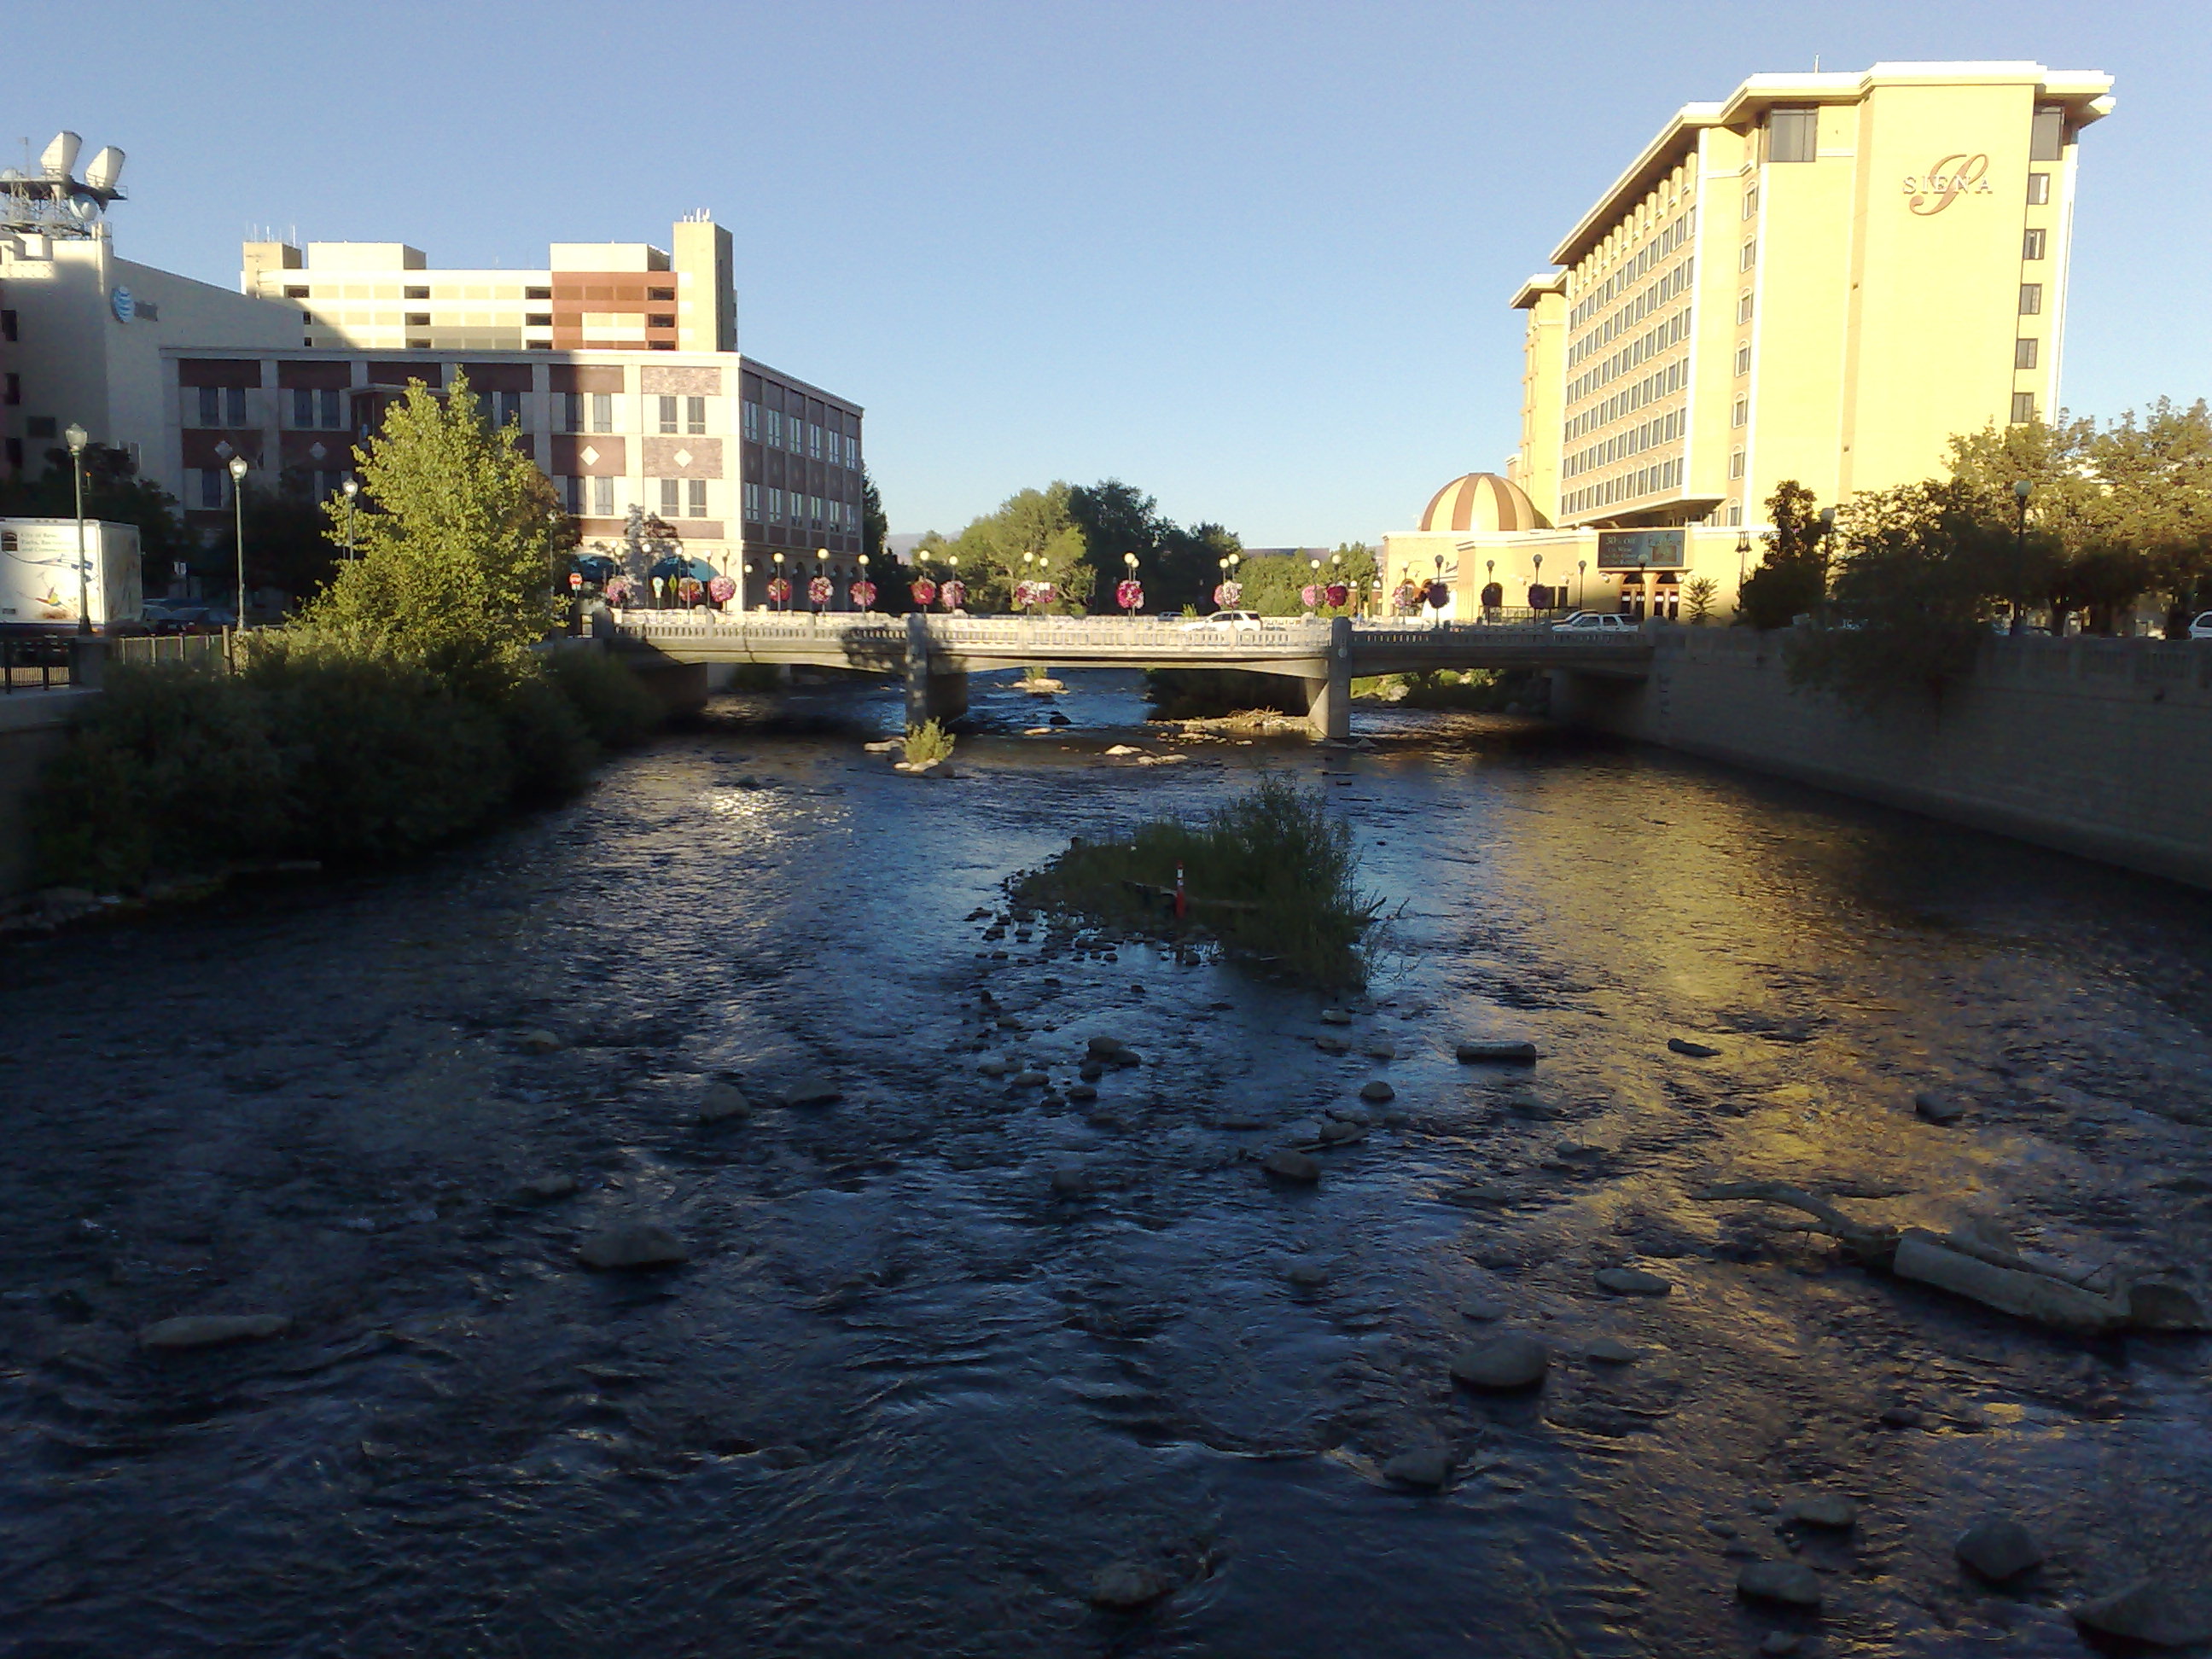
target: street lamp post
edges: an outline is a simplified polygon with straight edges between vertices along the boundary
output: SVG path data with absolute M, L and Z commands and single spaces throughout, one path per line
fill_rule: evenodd
M 1127 580 L 1132 582 L 1136 581 L 1139 562 L 1138 556 L 1133 550 L 1124 554 L 1124 561 Z M 1124 605 L 1127 619 L 1133 623 L 1135 608 L 1134 603 Z
M 1739 559 L 1739 580 L 1738 585 L 1739 605 L 1741 602 L 1740 595 L 1744 584 L 1747 578 L 1747 560 L 1753 550 L 1747 532 L 1740 532 L 1736 550 Z
M 1820 586 L 1818 611 L 1819 623 L 1825 628 L 1828 619 L 1828 593 L 1832 536 L 1836 515 L 1836 509 L 1832 506 L 1822 508 L 1819 516 L 1821 527 Z
M 357 478 L 349 474 L 343 480 L 341 488 L 345 499 L 346 513 L 346 545 L 347 557 L 349 562 L 356 558 L 355 514 L 360 487 Z
M 1583 608 L 1585 592 L 1585 580 L 1588 561 L 1585 559 L 1577 561 L 1577 579 L 1576 607 L 1578 611 Z
M 2015 574 L 2013 611 L 2009 632 L 2015 635 L 2024 634 L 2026 627 L 2024 599 L 2027 577 L 2025 544 L 2026 515 L 2032 490 L 2032 483 L 2025 479 L 2015 482 L 2013 487 L 2017 506 L 2015 545 Z
M 90 434 L 81 425 L 72 422 L 64 434 L 72 461 L 75 490 L 79 597 L 77 633 L 88 635 L 92 630 L 89 616 L 89 580 L 86 546 L 83 486 L 82 456 Z
M 815 550 L 816 577 L 821 579 L 826 577 L 827 548 L 818 547 Z M 820 602 L 813 599 L 813 590 L 810 587 L 810 599 L 816 620 L 818 622 L 822 608 Z
M 1532 559 L 1534 573 L 1531 586 L 1541 589 L 1541 568 L 1543 560 L 1541 553 L 1533 553 Z
M 783 581 L 782 568 L 786 562 L 786 555 L 780 550 L 772 554 L 772 562 L 774 568 L 774 580 Z M 780 613 L 787 614 L 788 605 L 788 587 L 787 582 L 782 594 L 778 602 Z
M 870 572 L 871 556 L 864 551 L 858 556 L 861 581 L 868 585 L 870 591 L 868 602 L 863 611 L 872 612 L 875 595 L 874 587 Z
M 250 467 L 243 455 L 234 455 L 227 465 L 233 482 L 237 587 L 236 625 L 238 633 L 250 631 L 243 533 L 242 484 Z

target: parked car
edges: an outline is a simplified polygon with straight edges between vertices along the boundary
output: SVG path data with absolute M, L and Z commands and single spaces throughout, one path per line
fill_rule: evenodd
M 1563 633 L 1629 633 L 1636 631 L 1638 625 L 1636 618 L 1619 613 L 1577 611 L 1553 625 L 1553 631 Z
M 2212 610 L 2199 614 L 2192 620 L 2188 629 L 2188 637 L 2192 640 L 2212 640 Z
M 1262 618 L 1256 613 L 1247 611 L 1219 611 L 1204 617 L 1182 623 L 1181 631 L 1231 634 L 1261 631 L 1263 626 Z

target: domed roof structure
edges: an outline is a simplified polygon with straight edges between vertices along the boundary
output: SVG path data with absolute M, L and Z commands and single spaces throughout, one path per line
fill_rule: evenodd
M 1419 526 L 1421 532 L 1515 532 L 1551 528 L 1549 522 L 1520 487 L 1495 472 L 1474 472 L 1455 478 L 1438 490 L 1430 502 Z

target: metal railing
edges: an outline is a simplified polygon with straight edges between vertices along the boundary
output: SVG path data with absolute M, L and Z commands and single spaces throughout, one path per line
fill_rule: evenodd
M 0 636 L 0 694 L 67 688 L 72 684 L 68 635 L 19 635 Z
M 233 665 L 230 630 L 216 634 L 121 636 L 112 641 L 115 662 L 136 666 L 160 663 L 185 664 L 214 672 L 227 670 Z

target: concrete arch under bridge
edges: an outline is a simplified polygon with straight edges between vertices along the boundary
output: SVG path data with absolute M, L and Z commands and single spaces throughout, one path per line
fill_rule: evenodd
M 1296 682 L 1315 735 L 1341 741 L 1349 737 L 1350 689 L 1353 678 L 1442 669 L 1522 669 L 1640 679 L 1649 672 L 1652 642 L 1644 632 L 1559 633 L 1547 623 L 1415 625 L 1359 622 L 1346 617 L 1268 619 L 1261 627 L 1233 629 L 1146 618 L 726 614 L 632 611 L 597 614 L 592 631 L 614 650 L 665 664 L 770 664 L 832 668 L 901 677 L 906 684 L 908 724 L 964 713 L 969 673 L 1034 665 L 1238 671 Z

